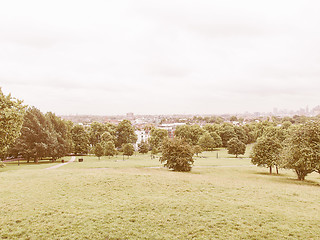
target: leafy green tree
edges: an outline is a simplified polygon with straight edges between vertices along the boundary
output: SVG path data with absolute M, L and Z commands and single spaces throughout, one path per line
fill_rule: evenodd
M 168 139 L 163 142 L 162 149 L 162 155 L 160 158 L 160 162 L 164 164 L 164 166 L 175 171 L 180 171 L 185 172 L 190 171 L 194 162 L 193 157 L 193 150 L 191 146 L 182 139 L 178 138 L 173 138 L 175 139 Z
M 217 145 L 213 138 L 211 136 L 208 132 L 205 132 L 200 138 L 198 144 L 199 142 L 200 147 L 206 151 L 213 151 L 214 149 Z
M 234 126 L 234 129 L 236 136 L 241 142 L 246 143 L 248 142 L 248 138 L 246 133 L 243 127 L 238 126 Z
M 2 159 L 6 156 L 9 146 L 14 143 L 15 140 L 19 137 L 21 128 L 22 128 L 25 111 L 25 107 L 20 100 L 13 99 L 10 94 L 6 97 L 2 92 L 0 87 L 0 156 Z
M 277 174 L 278 173 L 278 169 L 280 157 L 281 149 L 282 151 L 282 146 L 279 140 L 274 136 L 263 136 L 258 139 L 256 144 L 253 146 L 251 156 L 251 160 L 252 164 L 259 166 L 268 167 L 271 175 L 272 173 L 272 168 L 275 166 L 277 170 Z
M 62 157 L 71 152 L 72 145 L 70 128 L 68 128 L 67 122 L 56 116 L 54 113 L 49 112 L 45 115 L 48 121 L 50 134 L 49 143 L 49 156 L 54 160 L 58 158 Z
M 94 147 L 97 143 L 101 142 L 101 138 L 104 133 L 107 132 L 108 128 L 106 125 L 98 122 L 92 122 L 89 129 L 88 133 L 89 139 L 89 143 Z
M 242 142 L 236 137 L 235 137 L 231 139 L 230 139 L 227 144 L 228 154 L 232 154 L 237 156 L 236 157 L 237 159 L 238 155 L 242 155 L 244 154 L 246 149 L 246 145 Z
M 83 126 L 81 125 L 76 125 L 71 129 L 71 133 L 73 142 L 73 150 L 75 154 L 87 154 L 89 149 L 89 136 L 87 132 Z
M 162 142 L 167 138 L 168 138 L 168 131 L 164 129 L 154 128 L 152 128 L 150 132 L 150 136 L 148 140 L 150 145 L 152 149 L 157 148 L 155 149 L 160 149 L 161 147 Z
M 113 142 L 114 141 L 109 141 L 105 143 L 105 155 L 110 157 L 116 155 L 117 151 Z
M 115 138 L 114 137 L 111 133 L 106 131 L 107 132 L 104 132 L 101 136 L 101 142 L 106 142 L 110 141 L 115 142 Z
M 134 129 L 130 121 L 128 120 L 122 120 L 118 125 L 116 131 L 117 138 L 116 145 L 117 147 L 121 147 L 124 144 L 130 143 L 134 143 L 137 141 L 137 137 L 134 131 Z
M 37 163 L 40 158 L 46 157 L 50 155 L 50 148 L 53 144 L 54 138 L 51 133 L 53 133 L 49 127 L 49 123 L 47 119 L 43 113 L 39 110 L 34 107 L 30 107 L 32 108 L 28 108 L 24 117 L 24 121 L 21 130 L 21 135 L 16 139 L 15 143 L 11 146 L 10 150 L 10 154 L 14 156 L 21 156 L 29 161 L 31 158 Z
M 123 145 L 123 155 L 129 156 L 128 157 L 128 158 L 134 154 L 134 148 L 132 144 L 128 143 L 127 143 Z
M 97 143 L 93 149 L 94 149 L 94 153 L 96 157 L 97 156 L 99 159 L 100 161 L 100 157 L 104 155 L 104 150 L 103 145 L 100 141 L 100 143 Z
M 223 123 L 219 128 L 219 136 L 221 137 L 222 141 L 222 145 L 223 147 L 227 147 L 227 144 L 229 140 L 235 137 L 236 137 L 236 133 L 235 133 L 233 125 L 228 123 Z
M 193 150 L 194 154 L 198 155 L 197 156 L 201 153 L 203 152 L 203 150 L 201 146 L 199 145 L 197 145 L 193 147 Z
M 148 153 L 149 149 L 149 146 L 147 142 L 143 141 L 142 142 L 138 144 L 138 152 L 144 154 Z
M 299 180 L 304 180 L 307 175 L 312 172 L 317 170 L 317 168 L 320 164 L 320 122 L 309 122 L 303 125 L 298 125 L 290 129 L 289 135 L 285 142 L 284 150 L 282 152 L 282 161 L 283 167 L 294 170 L 297 175 Z
M 185 125 L 177 126 L 176 130 L 175 131 L 175 136 L 183 139 L 189 143 L 190 145 L 194 145 L 193 146 L 198 144 L 199 139 L 204 132 L 204 128 L 203 130 L 199 125 L 194 124 L 196 125 Z

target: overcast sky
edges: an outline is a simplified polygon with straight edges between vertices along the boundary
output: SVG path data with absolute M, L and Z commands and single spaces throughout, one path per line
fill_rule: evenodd
M 159 1 L 141 0 L 101 0 L 79 1 L 57 0 L 53 1 L 35 0 L 21 1 L 11 0 L 0 2 L 0 84 L 3 92 L 23 100 L 26 104 L 36 106 L 44 112 L 52 111 L 58 114 L 88 114 L 111 115 L 132 112 L 139 114 L 170 114 L 174 113 L 211 114 L 272 111 L 273 107 L 292 109 L 308 106 L 312 108 L 320 103 L 320 0 L 270 0 L 266 1 L 248 0 L 163 0 Z

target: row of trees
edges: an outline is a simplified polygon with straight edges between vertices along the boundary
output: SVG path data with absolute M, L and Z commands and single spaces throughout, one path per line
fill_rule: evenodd
M 90 152 L 94 152 L 103 155 L 112 156 L 116 154 L 118 149 L 124 150 L 124 154 L 130 156 L 134 150 L 132 144 L 138 140 L 130 121 L 124 120 L 117 125 L 109 124 L 104 124 L 96 122 L 92 123 L 90 127 L 85 127 L 81 125 L 74 125 L 71 121 L 66 121 L 58 117 L 53 113 L 49 112 L 44 115 L 38 108 L 24 106 L 21 101 L 13 98 L 9 95 L 5 96 L 0 89 L 0 158 L 5 159 L 8 157 L 22 157 L 28 160 L 32 160 L 36 162 L 40 159 L 45 158 L 50 158 L 54 160 L 69 154 L 86 154 Z
M 280 127 L 270 127 L 266 128 L 261 137 L 258 138 L 257 142 L 254 146 L 252 152 L 252 163 L 259 166 L 269 167 L 271 175 L 272 172 L 272 168 L 276 167 L 277 173 L 279 167 L 282 168 L 293 169 L 296 173 L 299 180 L 304 180 L 309 173 L 316 172 L 320 173 L 320 122 L 316 121 L 311 121 L 304 124 L 295 125 L 285 124 Z

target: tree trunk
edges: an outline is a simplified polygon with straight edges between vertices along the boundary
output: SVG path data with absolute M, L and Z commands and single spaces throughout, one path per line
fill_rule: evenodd
M 272 173 L 272 166 L 269 166 L 269 171 L 271 175 Z
M 295 170 L 298 176 L 298 180 L 302 181 L 305 180 L 305 176 L 307 175 L 304 171 L 298 170 L 297 169 Z
M 279 174 L 278 167 L 276 164 L 276 170 L 277 174 Z

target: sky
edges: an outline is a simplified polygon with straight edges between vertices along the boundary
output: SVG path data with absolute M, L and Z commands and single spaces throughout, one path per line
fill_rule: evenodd
M 295 110 L 309 105 L 309 109 L 320 104 L 320 0 L 270 0 L 266 1 L 248 0 L 165 0 L 158 1 L 146 0 L 73 0 L 59 0 L 51 1 L 35 0 L 23 1 L 11 0 L 0 2 L 0 86 L 3 92 L 24 101 L 28 105 L 35 106 L 44 112 L 51 111 L 59 115 L 72 114 L 115 115 L 130 112 L 137 114 L 213 114 L 255 112 L 271 112 L 274 108 Z

